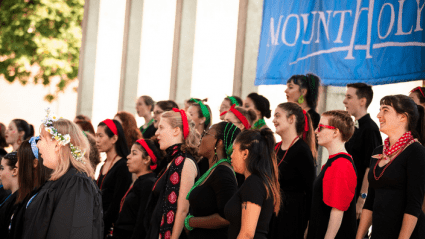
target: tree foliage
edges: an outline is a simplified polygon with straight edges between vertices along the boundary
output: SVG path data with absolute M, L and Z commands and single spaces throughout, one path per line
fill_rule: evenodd
M 84 6 L 84 0 L 0 0 L 0 75 L 10 82 L 17 80 L 23 84 L 27 83 L 33 79 L 36 84 L 50 85 L 53 77 L 59 77 L 60 81 L 56 85 L 56 93 L 63 91 L 70 82 L 76 78 L 78 73 L 79 53 L 82 35 L 81 24 L 83 18 Z M 46 95 L 46 100 L 50 101 L 54 99 L 54 94 Z M 36 73 L 32 72 L 33 67 L 40 67 Z

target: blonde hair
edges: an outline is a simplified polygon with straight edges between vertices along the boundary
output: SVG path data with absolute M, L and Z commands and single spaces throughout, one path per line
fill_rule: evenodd
M 69 134 L 71 139 L 70 142 L 71 143 L 85 153 L 82 159 L 84 163 L 78 161 L 72 156 L 71 151 L 69 144 L 64 146 L 59 149 L 59 156 L 58 165 L 53 171 L 51 175 L 50 180 L 56 180 L 63 176 L 69 169 L 71 165 L 78 171 L 81 172 L 86 173 L 88 177 L 94 179 L 94 171 L 92 167 L 89 159 L 90 153 L 90 145 L 87 139 L 84 135 L 80 128 L 74 123 L 66 119 L 60 119 L 52 123 L 54 128 L 56 128 L 59 133 L 63 135 Z M 45 130 L 43 125 L 41 133 L 51 139 L 51 135 Z
M 189 133 L 186 139 L 185 140 L 182 132 L 182 141 L 183 143 L 181 149 L 182 151 L 186 151 L 188 152 L 198 161 L 199 158 L 198 153 L 198 148 L 200 141 L 201 136 L 200 135 L 195 128 L 195 123 L 191 120 L 190 116 L 186 115 L 188 121 L 189 129 Z M 171 126 L 173 128 L 179 127 L 183 133 L 183 125 L 181 116 L 180 112 L 168 111 L 163 113 L 161 117 L 167 120 L 168 122 Z

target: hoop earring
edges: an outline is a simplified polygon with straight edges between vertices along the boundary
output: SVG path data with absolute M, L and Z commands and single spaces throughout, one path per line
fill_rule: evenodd
M 297 100 L 299 104 L 305 103 L 304 102 L 305 100 L 303 95 L 302 95 L 297 99 L 299 100 Z

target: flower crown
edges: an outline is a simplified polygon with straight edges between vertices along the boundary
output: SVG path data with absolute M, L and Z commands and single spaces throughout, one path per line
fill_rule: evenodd
M 66 146 L 69 143 L 71 151 L 72 156 L 78 161 L 84 164 L 86 163 L 83 159 L 85 152 L 80 150 L 79 148 L 70 143 L 71 138 L 69 134 L 63 135 L 57 131 L 57 129 L 53 127 L 53 122 L 56 122 L 59 118 L 51 112 L 50 108 L 46 108 L 46 115 L 44 119 L 42 121 L 45 127 L 45 130 L 52 135 L 52 138 L 60 143 L 60 145 Z

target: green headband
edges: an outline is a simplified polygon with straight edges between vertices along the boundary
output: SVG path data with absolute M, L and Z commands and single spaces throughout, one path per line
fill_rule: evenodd
M 203 117 L 207 118 L 206 119 L 205 124 L 208 125 L 210 121 L 210 113 L 206 105 L 201 101 L 199 101 L 193 98 L 192 97 L 189 101 L 189 102 L 193 102 L 199 105 L 200 106 Z
M 226 98 L 230 100 L 231 101 L 231 105 L 235 104 L 236 106 L 240 106 L 237 100 L 232 96 L 227 96 Z

